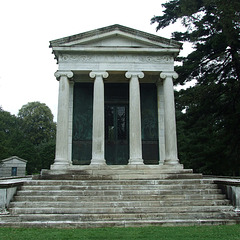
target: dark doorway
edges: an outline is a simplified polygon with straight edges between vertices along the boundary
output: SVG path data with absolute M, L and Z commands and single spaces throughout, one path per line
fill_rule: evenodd
M 159 160 L 159 153 L 158 130 L 158 123 L 157 100 L 157 91 L 156 84 L 146 83 L 145 85 L 144 83 L 140 85 L 141 103 L 141 116 L 142 138 L 142 153 L 144 161 L 144 164 L 158 164 Z
M 129 153 L 128 148 L 128 105 L 120 105 L 106 104 L 105 107 L 105 155 L 106 161 L 108 165 L 121 165 L 128 164 Z
M 129 127 L 128 121 L 129 123 L 128 114 L 128 84 L 123 83 L 121 84 L 114 83 L 105 84 L 105 157 L 107 165 L 124 165 L 128 164 L 129 154 Z
M 17 167 L 12 167 L 11 176 L 17 176 Z
M 73 112 L 73 129 L 72 152 L 72 158 L 73 164 L 78 165 L 89 165 L 92 157 L 92 129 L 93 107 L 93 83 L 75 83 L 74 86 Z

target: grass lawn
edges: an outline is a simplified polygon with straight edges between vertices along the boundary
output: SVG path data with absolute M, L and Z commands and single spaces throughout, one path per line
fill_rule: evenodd
M 120 239 L 124 240 L 139 239 L 162 240 L 222 240 L 240 240 L 240 225 L 233 225 L 229 226 L 207 226 L 185 227 L 153 227 L 131 228 L 109 228 L 87 229 L 54 229 L 48 228 L 44 229 L 30 228 L 0 228 L 0 240 L 37 240 L 39 239 L 44 240 L 66 240 L 70 239 L 93 240 L 103 239 L 106 240 L 115 240 Z

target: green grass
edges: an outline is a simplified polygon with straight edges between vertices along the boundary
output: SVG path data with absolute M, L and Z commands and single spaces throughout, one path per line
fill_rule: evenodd
M 3 240 L 39 240 L 37 239 L 46 240 L 69 240 L 67 239 L 96 240 L 100 239 L 109 240 L 116 240 L 120 239 L 125 240 L 137 239 L 164 240 L 222 240 L 240 240 L 240 225 L 233 225 L 229 226 L 207 226 L 185 227 L 153 227 L 131 228 L 109 228 L 87 229 L 64 229 L 38 228 L 0 228 L 0 239 Z

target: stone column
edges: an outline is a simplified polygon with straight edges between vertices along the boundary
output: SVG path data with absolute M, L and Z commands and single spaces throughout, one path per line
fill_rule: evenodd
M 69 145 L 68 149 L 69 159 L 71 159 L 71 164 L 72 162 L 72 145 L 73 129 L 73 100 L 74 94 L 73 96 L 74 92 L 74 83 L 75 82 L 71 81 L 69 83 L 69 89 L 70 87 L 69 92 L 69 124 L 68 141 L 68 147 Z
M 70 86 L 69 79 L 73 77 L 73 72 L 69 71 L 58 71 L 55 73 L 55 77 L 59 80 L 59 86 L 58 107 L 57 125 L 56 142 L 56 150 L 55 159 L 54 163 L 51 168 L 59 168 L 61 169 L 71 165 L 72 161 L 69 158 L 69 124 L 69 106 L 70 98 L 69 100 L 70 92 Z
M 103 78 L 107 78 L 108 77 L 108 73 L 104 71 L 94 71 L 89 74 L 91 78 L 95 78 L 94 82 L 94 86 L 93 107 L 93 124 L 92 145 L 92 157 L 91 164 L 95 164 L 102 165 L 106 164 L 106 161 L 104 155 L 104 151 L 105 145 L 104 141 L 105 135 L 104 111 L 104 85 Z
M 163 80 L 164 105 L 165 115 L 164 113 L 165 134 L 165 164 L 174 165 L 179 164 L 178 156 L 177 151 L 177 142 L 176 129 L 175 108 L 174 94 L 173 83 L 173 77 L 175 80 L 178 76 L 176 72 L 161 72 L 160 76 Z
M 164 101 L 163 86 L 163 82 L 160 78 L 159 81 L 156 82 L 157 87 L 157 92 L 158 110 L 158 130 L 159 148 L 159 164 L 162 165 L 164 164 L 165 158 L 165 133 L 164 114 Z
M 143 164 L 142 153 L 142 149 L 141 128 L 141 119 L 140 98 L 140 93 L 139 78 L 143 78 L 144 76 L 143 72 L 134 72 L 128 71 L 130 72 L 126 72 L 125 77 L 130 78 L 129 91 L 129 133 L 130 149 L 130 153 L 129 164 Z

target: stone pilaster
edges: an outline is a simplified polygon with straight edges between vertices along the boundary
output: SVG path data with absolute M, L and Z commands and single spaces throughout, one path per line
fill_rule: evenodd
M 163 86 L 163 82 L 161 79 L 156 83 L 157 87 L 157 92 L 158 110 L 158 130 L 159 148 L 159 164 L 162 165 L 164 164 L 165 158 L 165 132 L 164 113 L 164 99 Z
M 59 85 L 58 108 L 57 122 L 56 145 L 56 151 L 54 163 L 51 167 L 52 168 L 64 168 L 67 166 L 71 165 L 72 163 L 71 159 L 69 158 L 71 149 L 69 149 L 69 141 L 70 135 L 69 137 L 70 127 L 69 119 L 70 97 L 70 93 L 71 89 L 69 79 L 73 77 L 73 72 L 69 71 L 58 71 L 55 73 L 55 77 L 59 80 Z
M 91 164 L 95 164 L 102 165 L 106 164 L 106 161 L 104 155 L 105 144 L 104 142 L 105 134 L 104 113 L 104 85 L 103 78 L 107 78 L 108 77 L 108 73 L 104 71 L 94 71 L 89 74 L 91 78 L 94 78 L 94 86 L 93 107 L 93 125 L 92 146 L 92 157 Z
M 126 72 L 125 77 L 130 78 L 129 91 L 129 139 L 130 143 L 129 147 L 130 149 L 130 153 L 129 164 L 143 164 L 142 153 L 142 149 L 141 128 L 141 118 L 140 97 L 140 93 L 139 78 L 143 78 L 144 76 L 143 72 L 136 72 L 128 71 L 130 72 Z
M 173 77 L 175 80 L 178 76 L 176 72 L 163 72 L 159 75 L 163 80 L 164 105 L 164 113 L 165 135 L 165 164 L 174 165 L 179 164 L 177 149 L 177 143 L 176 128 L 175 107 L 174 95 L 173 82 Z

